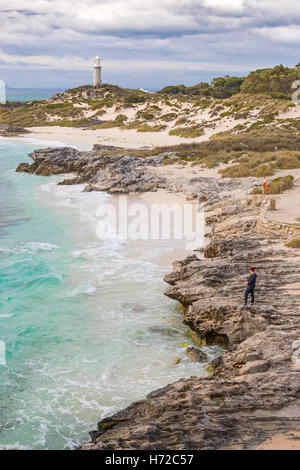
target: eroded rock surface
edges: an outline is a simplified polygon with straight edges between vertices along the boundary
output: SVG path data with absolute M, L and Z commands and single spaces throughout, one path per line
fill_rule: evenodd
M 166 153 L 145 158 L 133 156 L 131 149 L 96 144 L 91 151 L 80 151 L 69 147 L 49 148 L 36 150 L 29 155 L 33 159 L 33 164 L 22 163 L 17 167 L 17 172 L 27 172 L 47 176 L 51 174 L 61 174 L 76 173 L 74 177 L 68 177 L 59 184 L 65 185 L 86 183 L 85 191 L 104 191 L 116 194 L 138 193 L 156 190 L 162 188 L 175 193 L 184 193 L 188 199 L 206 203 L 210 205 L 217 204 L 225 200 L 232 201 L 232 196 L 241 186 L 241 179 L 193 177 L 178 178 L 175 180 L 159 171 L 163 164 Z M 243 178 L 243 188 L 249 189 L 258 183 L 256 178 Z M 238 213 L 239 208 L 234 204 L 226 208 L 226 214 Z M 215 222 L 214 218 L 224 217 L 223 212 L 212 218 L 211 223 Z
M 12 137 L 16 136 L 20 134 L 25 134 L 30 132 L 30 131 L 22 127 L 17 126 L 13 126 L 5 124 L 0 124 L 0 136 L 8 137 Z
M 166 295 L 181 302 L 184 312 L 184 323 L 190 327 L 197 343 L 209 345 L 219 344 L 228 349 L 225 355 L 210 364 L 211 374 L 209 378 L 194 377 L 183 379 L 149 394 L 146 399 L 134 403 L 127 408 L 99 422 L 97 430 L 90 433 L 92 441 L 82 446 L 82 450 L 97 449 L 254 449 L 262 442 L 277 434 L 300 431 L 300 289 L 290 292 L 290 285 L 299 285 L 300 277 L 299 271 L 300 257 L 297 250 L 287 250 L 284 246 L 284 241 L 295 234 L 295 228 L 279 225 L 261 223 L 260 208 L 255 202 L 242 205 L 229 216 L 218 217 L 213 223 L 212 240 L 204 252 L 209 258 L 200 259 L 195 255 L 174 263 L 172 272 L 164 278 L 169 285 Z M 243 294 L 245 287 L 241 279 L 247 278 L 249 265 L 255 265 L 258 276 L 256 295 L 256 306 L 248 310 L 243 309 Z
M 146 159 L 136 158 L 126 150 L 95 146 L 91 152 L 80 152 L 71 148 L 45 149 L 32 152 L 33 165 L 21 164 L 17 170 L 40 174 L 76 173 L 76 177 L 65 180 L 63 184 L 87 183 L 86 189 L 120 193 L 154 191 L 158 188 L 166 188 L 170 191 L 182 191 L 194 200 L 203 201 L 211 212 L 207 215 L 207 224 L 211 227 L 210 242 L 203 250 L 204 260 L 195 254 L 173 264 L 173 271 L 165 277 L 168 287 L 165 294 L 182 305 L 184 323 L 190 327 L 196 345 L 220 345 L 227 350 L 226 354 L 210 363 L 209 370 L 212 375 L 208 378 L 194 377 L 183 379 L 149 394 L 147 398 L 134 403 L 127 408 L 99 422 L 97 430 L 90 432 L 92 441 L 82 446 L 83 450 L 100 449 L 253 449 L 265 440 L 277 434 L 300 431 L 300 287 L 300 276 L 299 272 L 300 258 L 299 250 L 285 248 L 284 241 L 299 235 L 295 227 L 282 224 L 266 223 L 263 216 L 264 204 L 262 197 L 246 197 L 234 202 L 230 194 L 240 183 L 238 179 L 217 181 L 213 178 L 192 178 L 188 181 L 169 182 L 153 170 L 163 162 L 163 155 Z M 247 278 L 249 265 L 255 265 L 258 276 L 255 307 L 248 310 L 243 309 L 243 294 L 245 286 L 241 280 Z M 255 179 L 242 180 L 245 188 L 255 184 Z
M 151 168 L 163 162 L 163 156 L 144 158 L 138 158 L 126 152 L 125 148 L 122 154 L 122 149 L 103 146 L 95 145 L 92 151 L 81 152 L 73 148 L 49 148 L 36 150 L 29 155 L 33 160 L 34 164 L 22 163 L 18 166 L 16 171 L 33 173 L 46 176 L 52 174 L 77 173 L 76 177 L 64 180 L 59 184 L 71 184 L 88 183 L 84 191 L 104 191 L 117 194 L 123 193 L 125 194 L 138 192 L 155 191 L 159 188 L 164 188 L 166 184 L 166 179 L 162 177 L 157 176 L 151 172 Z

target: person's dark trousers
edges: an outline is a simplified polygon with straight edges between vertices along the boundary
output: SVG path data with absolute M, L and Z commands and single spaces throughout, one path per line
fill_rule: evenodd
M 247 303 L 249 294 L 251 294 L 251 304 L 254 304 L 254 289 L 252 289 L 248 287 L 245 292 L 244 299 L 245 297 L 245 306 Z

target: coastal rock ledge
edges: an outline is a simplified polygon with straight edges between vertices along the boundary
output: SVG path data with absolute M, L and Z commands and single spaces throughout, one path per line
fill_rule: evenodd
M 285 439 L 300 439 L 300 250 L 285 247 L 285 242 L 300 235 L 297 225 L 265 222 L 266 201 L 260 196 L 248 196 L 238 200 L 229 197 L 224 190 L 232 192 L 239 183 L 238 179 L 193 178 L 179 185 L 162 177 L 154 169 L 163 163 L 164 156 L 137 158 L 126 149 L 96 145 L 91 152 L 80 152 L 74 148 L 41 149 L 30 154 L 33 164 L 23 163 L 16 170 L 44 175 L 75 172 L 77 176 L 64 180 L 61 184 L 87 183 L 86 190 L 107 191 L 111 193 L 125 193 L 149 191 L 165 188 L 174 192 L 178 190 L 206 201 L 206 223 L 211 227 L 210 242 L 204 249 L 204 258 L 200 259 L 195 254 L 173 264 L 173 271 L 164 278 L 169 286 L 164 294 L 180 303 L 184 322 L 189 328 L 196 345 L 220 345 L 226 350 L 225 355 L 209 364 L 209 378 L 192 377 L 180 380 L 153 392 L 143 399 L 99 422 L 97 430 L 89 432 L 92 440 L 82 446 L 81 450 L 126 449 L 171 449 L 178 450 L 209 449 L 255 449 L 271 438 L 284 435 Z M 243 309 L 243 294 L 245 287 L 241 279 L 245 279 L 250 265 L 256 266 L 258 277 L 255 308 Z M 243 188 L 256 183 L 250 179 L 243 179 Z
M 59 174 L 76 173 L 75 177 L 70 178 L 63 180 L 60 184 L 64 185 L 88 183 L 84 191 L 105 191 L 112 194 L 122 194 L 137 193 L 149 191 L 155 191 L 159 188 L 166 188 L 166 179 L 162 177 L 157 176 L 151 171 L 151 167 L 155 167 L 163 162 L 163 156 L 150 157 L 146 158 L 139 158 L 130 154 L 127 149 L 123 149 L 116 147 L 94 145 L 93 150 L 89 151 L 79 151 L 74 148 L 66 147 L 38 149 L 28 155 L 35 161 L 31 164 L 27 163 L 21 163 L 16 170 L 18 172 L 34 173 L 38 175 L 47 176 L 53 174 Z
M 17 136 L 21 134 L 27 134 L 31 132 L 29 130 L 22 127 L 17 126 L 13 126 L 5 124 L 0 124 L 0 136 L 3 137 L 13 137 Z
M 180 302 L 184 313 L 184 323 L 189 326 L 196 344 L 219 344 L 228 350 L 222 358 L 211 365 L 209 378 L 191 377 L 166 386 L 149 394 L 147 398 L 134 403 L 127 408 L 99 422 L 96 430 L 91 432 L 91 441 L 82 446 L 81 450 L 127 449 L 172 449 L 176 450 L 211 449 L 255 449 L 273 437 L 280 435 L 296 440 L 300 430 L 300 280 L 299 270 L 300 262 L 299 250 L 287 249 L 283 242 L 299 233 L 295 227 L 262 223 L 258 201 L 247 201 L 238 205 L 238 210 L 226 212 L 226 203 L 220 217 L 216 218 L 211 237 L 211 242 L 205 251 L 206 257 L 201 260 L 195 255 L 174 263 L 172 272 L 164 278 L 169 285 L 166 295 Z M 242 309 L 244 286 L 240 278 L 246 278 L 248 267 L 253 264 L 258 272 L 257 307 L 248 310 Z

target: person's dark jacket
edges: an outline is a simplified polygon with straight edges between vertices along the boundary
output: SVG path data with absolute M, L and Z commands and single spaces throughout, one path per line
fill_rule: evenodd
M 248 283 L 248 289 L 250 290 L 254 290 L 256 283 L 256 277 L 257 277 L 256 273 L 252 273 L 254 274 L 251 274 L 249 278 L 247 279 Z

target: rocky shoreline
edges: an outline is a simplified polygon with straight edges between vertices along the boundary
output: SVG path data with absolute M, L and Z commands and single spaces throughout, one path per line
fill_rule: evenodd
M 0 124 L 0 136 L 3 137 L 16 137 L 20 135 L 21 134 L 26 134 L 30 133 L 30 131 L 22 127 L 17 126 L 13 126 L 4 124 Z
M 227 190 L 235 190 L 239 180 L 218 181 L 209 178 L 173 185 L 154 171 L 156 167 L 162 165 L 164 156 L 141 159 L 119 149 L 96 146 L 89 152 L 79 152 L 74 149 L 45 149 L 32 152 L 33 165 L 21 164 L 17 170 L 40 174 L 77 173 L 75 178 L 65 180 L 62 184 L 87 183 L 87 190 L 99 190 L 117 194 L 150 191 L 162 188 L 172 191 L 182 191 L 190 197 L 207 202 L 207 223 L 211 225 L 210 242 L 204 249 L 204 260 L 195 255 L 174 263 L 172 272 L 165 277 L 168 286 L 165 295 L 180 302 L 184 322 L 191 329 L 194 342 L 200 346 L 219 344 L 228 351 L 210 367 L 210 378 L 194 377 L 183 379 L 149 394 L 146 399 L 134 403 L 127 408 L 99 422 L 97 430 L 91 432 L 91 441 L 80 448 L 84 450 L 125 449 L 255 449 L 263 442 L 279 434 L 287 434 L 292 438 L 300 429 L 300 297 L 299 250 L 286 248 L 284 243 L 300 233 L 296 226 L 264 222 L 263 214 L 266 209 L 266 203 L 261 196 L 249 196 L 232 202 Z M 255 265 L 258 275 L 257 306 L 248 311 L 242 308 L 244 286 L 240 278 L 245 278 L 250 265 Z M 254 179 L 246 179 L 249 187 L 255 184 Z
M 171 159 L 173 154 L 166 152 L 162 154 L 143 158 L 134 155 L 131 149 L 95 144 L 91 151 L 80 151 L 71 147 L 46 148 L 36 150 L 29 155 L 34 163 L 21 163 L 15 171 L 47 176 L 53 174 L 61 174 L 76 173 L 75 177 L 67 178 L 58 184 L 67 185 L 86 183 L 85 191 L 105 191 L 111 194 L 125 194 L 149 192 L 164 189 L 170 192 L 185 194 L 191 200 L 213 204 L 226 200 L 232 200 L 232 195 L 237 192 L 241 182 L 240 178 L 228 178 L 220 179 L 191 175 L 186 178 L 179 177 L 177 181 L 170 179 L 157 171 L 164 167 L 165 158 Z M 243 178 L 243 191 L 248 190 L 261 182 L 256 178 Z
M 173 264 L 173 272 L 164 278 L 170 286 L 164 294 L 179 301 L 183 308 L 185 324 L 192 328 L 194 340 L 201 345 L 220 344 L 226 346 L 227 352 L 216 364 L 208 379 L 193 377 L 181 380 L 149 394 L 146 399 L 135 403 L 126 409 L 98 423 L 98 430 L 91 433 L 92 441 L 82 446 L 83 450 L 100 449 L 254 449 L 263 442 L 276 435 L 288 433 L 290 438 L 300 429 L 300 291 L 291 291 L 293 285 L 300 285 L 299 265 L 300 257 L 294 250 L 286 251 L 282 242 L 294 234 L 295 229 L 279 225 L 265 226 L 260 217 L 260 200 L 241 207 L 239 213 L 228 217 L 225 210 L 215 224 L 211 242 L 205 250 L 207 258 L 200 260 L 194 255 Z M 244 288 L 239 277 L 244 277 L 250 264 L 256 265 L 259 278 L 257 293 L 257 307 L 247 310 L 241 308 Z
M 69 147 L 61 148 L 49 148 L 36 150 L 29 155 L 33 160 L 34 164 L 23 163 L 19 165 L 16 171 L 23 172 L 33 173 L 46 176 L 52 174 L 77 173 L 77 177 L 66 179 L 60 183 L 66 185 L 73 184 L 88 183 L 84 191 L 105 191 L 112 194 L 128 194 L 134 192 L 156 191 L 159 188 L 166 188 L 166 180 L 154 175 L 149 168 L 161 164 L 163 160 L 163 156 L 142 159 L 133 156 L 126 152 L 126 149 L 121 149 L 117 147 L 94 145 L 93 150 L 84 152 Z

